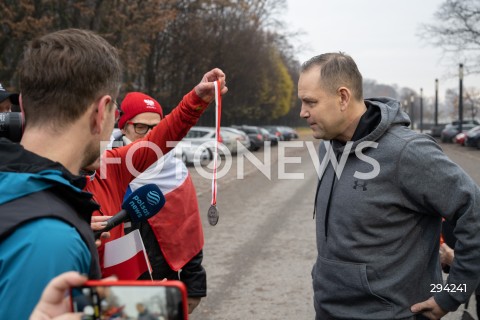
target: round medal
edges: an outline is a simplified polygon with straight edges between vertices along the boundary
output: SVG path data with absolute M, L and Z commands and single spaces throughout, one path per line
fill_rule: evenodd
M 219 214 L 217 209 L 216 206 L 212 205 L 211 206 L 208 211 L 208 220 L 210 224 L 210 225 L 215 226 L 218 222 L 219 218 Z

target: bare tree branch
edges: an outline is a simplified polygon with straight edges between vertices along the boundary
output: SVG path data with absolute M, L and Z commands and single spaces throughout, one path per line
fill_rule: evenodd
M 435 14 L 436 22 L 432 24 L 425 24 L 421 26 L 418 36 L 433 46 L 443 49 L 446 57 L 451 60 L 453 65 L 458 65 L 459 62 L 463 62 L 466 67 L 466 72 L 473 73 L 480 73 L 480 2 L 477 0 L 446 0 L 439 8 Z

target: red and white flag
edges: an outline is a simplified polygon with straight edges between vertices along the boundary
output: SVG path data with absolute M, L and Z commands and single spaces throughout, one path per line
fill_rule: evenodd
M 135 280 L 146 271 L 151 272 L 151 268 L 139 230 L 135 230 L 130 233 L 122 237 L 106 243 L 104 253 L 104 268 L 102 274 L 103 277 L 114 275 L 120 280 Z
M 181 269 L 184 265 L 200 252 L 203 247 L 204 239 L 203 231 L 199 211 L 196 191 L 191 177 L 188 170 L 181 160 L 176 158 L 173 152 L 170 151 L 130 183 L 125 196 L 126 198 L 132 192 L 144 185 L 154 183 L 161 189 L 166 199 L 166 203 L 159 213 L 147 220 L 154 233 L 160 248 L 167 262 L 172 270 L 177 271 Z

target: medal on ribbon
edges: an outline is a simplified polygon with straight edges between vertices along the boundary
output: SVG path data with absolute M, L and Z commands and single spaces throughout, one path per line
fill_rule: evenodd
M 212 198 L 211 205 L 208 211 L 208 220 L 210 225 L 214 226 L 218 223 L 219 217 L 219 213 L 216 207 L 217 185 L 217 173 L 218 145 L 220 138 L 220 131 L 221 109 L 221 93 L 220 80 L 214 81 L 215 91 L 215 105 L 216 103 L 215 111 L 216 129 L 214 153 L 214 163 L 212 179 Z

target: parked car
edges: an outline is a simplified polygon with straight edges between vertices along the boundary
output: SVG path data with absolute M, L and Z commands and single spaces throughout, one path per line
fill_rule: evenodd
M 480 125 L 480 122 L 478 120 L 474 119 L 470 119 L 468 120 L 464 120 L 463 119 L 462 124 L 469 124 Z M 452 124 L 457 125 L 461 122 L 457 120 L 454 121 L 452 121 Z
M 201 148 L 201 144 L 199 144 L 192 142 L 185 141 L 181 140 L 183 141 L 179 141 L 173 151 L 176 157 L 181 159 L 185 165 L 198 163 L 202 165 L 207 164 L 211 160 L 212 156 L 207 148 Z
M 277 145 L 278 143 L 278 137 L 270 132 L 266 129 L 262 127 L 259 127 L 264 137 L 264 141 L 270 141 L 271 143 L 271 145 Z
M 259 127 L 253 126 L 241 125 L 243 126 L 231 126 L 246 133 L 248 136 L 250 140 L 250 150 L 255 151 L 259 150 L 260 148 L 264 146 L 264 142 L 265 140 L 264 136 Z
M 431 129 L 430 135 L 433 137 L 441 137 L 441 133 L 445 128 L 447 124 L 438 124 L 437 126 L 433 126 Z
M 454 123 L 446 125 L 446 126 L 444 130 L 442 130 L 441 137 L 441 141 L 444 142 L 452 142 L 454 138 L 459 132 L 459 128 L 458 124 L 452 124 Z M 462 132 L 466 132 L 476 126 L 475 124 L 462 124 Z
M 261 127 L 269 131 L 270 134 L 273 134 L 277 137 L 277 141 L 283 141 L 284 139 L 282 133 L 278 127 L 279 126 L 263 126 Z
M 454 137 L 453 141 L 454 143 L 459 144 L 463 146 L 464 146 L 466 135 L 466 133 L 464 132 L 460 133 L 459 133 Z
M 193 126 L 187 134 L 182 141 L 189 142 L 193 145 L 201 146 L 201 145 L 205 146 L 209 155 L 209 159 L 213 159 L 213 151 L 215 139 L 215 131 L 216 131 L 214 127 L 209 127 Z M 220 133 L 220 137 L 219 141 L 228 149 L 230 153 L 236 152 L 236 139 L 234 142 L 233 134 L 230 134 L 221 128 Z M 219 149 L 219 153 L 221 154 L 221 149 Z
M 283 136 L 285 141 L 288 141 L 299 138 L 297 133 L 296 130 L 290 127 L 284 126 L 279 126 L 278 128 L 281 132 Z
M 477 126 L 473 128 L 466 133 L 465 142 L 465 146 L 474 147 L 478 147 L 476 148 L 480 149 L 480 126 Z
M 238 151 L 238 143 L 240 143 L 247 149 L 251 148 L 250 147 L 250 140 L 247 134 L 244 132 L 240 130 L 230 127 L 222 127 L 221 130 L 222 137 L 227 135 L 231 135 L 231 139 L 235 144 L 232 148 L 231 152 L 235 155 Z

